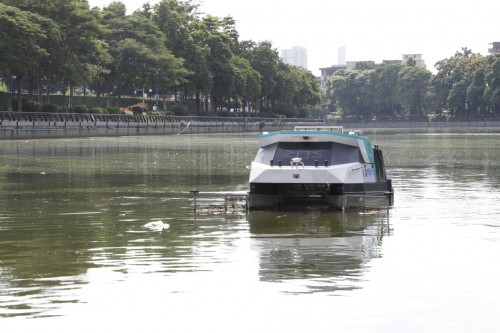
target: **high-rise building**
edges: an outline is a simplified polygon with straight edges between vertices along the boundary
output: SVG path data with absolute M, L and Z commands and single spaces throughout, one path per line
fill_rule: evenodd
M 289 64 L 294 66 L 298 66 L 307 69 L 307 49 L 303 47 L 298 46 L 294 46 L 290 49 L 285 49 L 281 50 L 281 57 L 284 63 Z
M 344 46 L 338 48 L 338 65 L 346 65 L 346 47 Z

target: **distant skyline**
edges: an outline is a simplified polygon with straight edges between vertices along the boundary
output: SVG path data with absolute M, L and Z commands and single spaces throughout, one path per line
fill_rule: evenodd
M 401 60 L 403 54 L 422 54 L 428 69 L 434 72 L 434 64 L 438 61 L 452 56 L 464 46 L 476 53 L 486 55 L 491 42 L 500 41 L 500 26 L 495 16 L 499 5 L 489 0 L 477 0 L 471 3 L 446 0 L 422 0 L 403 6 L 399 0 L 359 0 L 352 2 L 340 2 L 328 0 L 310 0 L 306 2 L 298 2 L 287 0 L 199 0 L 200 11 L 217 17 L 232 16 L 236 21 L 236 27 L 242 40 L 251 40 L 258 42 L 269 40 L 278 51 L 296 46 L 306 47 L 308 57 L 308 68 L 316 75 L 320 75 L 319 68 L 328 67 L 338 63 L 338 47 L 345 47 L 346 61 L 363 61 L 372 60 L 379 64 L 383 60 Z M 156 4 L 160 0 L 122 0 L 130 13 L 146 3 Z M 90 6 L 106 6 L 114 0 L 89 0 Z

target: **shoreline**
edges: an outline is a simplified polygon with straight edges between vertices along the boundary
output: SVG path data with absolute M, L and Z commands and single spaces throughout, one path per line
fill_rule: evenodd
M 329 126 L 333 125 L 343 126 L 346 131 L 358 129 L 369 132 L 408 130 L 422 131 L 471 128 L 484 130 L 495 131 L 500 130 L 500 121 L 414 122 L 326 122 L 321 119 L 306 119 L 235 117 L 158 116 L 150 115 L 135 116 L 113 115 L 67 114 L 50 114 L 6 113 L 0 112 L 0 140 L 52 139 L 63 138 L 138 136 L 215 133 L 258 133 L 264 131 L 292 130 L 296 126 Z

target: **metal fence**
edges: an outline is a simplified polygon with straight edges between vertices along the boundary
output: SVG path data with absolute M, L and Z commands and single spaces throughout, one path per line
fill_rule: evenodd
M 219 117 L 197 116 L 147 115 L 101 114 L 69 113 L 36 113 L 0 112 L 0 139 L 15 139 L 61 137 L 141 135 L 161 135 L 185 133 L 191 133 L 258 132 L 263 130 L 270 131 L 292 128 L 299 125 L 324 124 L 324 119 L 278 118 L 246 117 Z

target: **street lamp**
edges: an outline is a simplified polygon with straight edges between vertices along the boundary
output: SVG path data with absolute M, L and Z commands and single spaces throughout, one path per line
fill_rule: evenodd
M 151 103 L 151 99 L 152 89 L 150 88 L 149 90 L 148 88 L 149 94 L 150 103 Z M 151 115 L 151 112 L 150 113 Z
M 158 107 L 159 94 L 158 93 L 158 72 L 156 72 L 155 85 L 156 85 L 155 102 L 155 108 L 156 110 L 160 109 Z
M 12 95 L 16 94 L 15 93 L 15 81 L 17 77 L 16 75 L 12 75 L 11 78 L 12 76 L 11 87 L 12 91 Z
M 17 77 L 16 75 L 12 75 L 11 78 L 12 78 L 11 85 L 12 95 L 11 99 L 14 100 L 16 90 L 15 85 L 15 81 Z M 20 100 L 16 102 L 15 105 L 19 105 Z M 11 106 L 13 108 L 12 106 L 14 103 L 15 102 L 11 102 Z M 14 111 L 16 110 L 11 110 Z M 18 106 L 17 108 L 19 108 Z
M 158 110 L 158 102 L 159 98 L 158 91 L 158 84 L 156 84 L 156 88 L 155 101 L 156 110 Z

